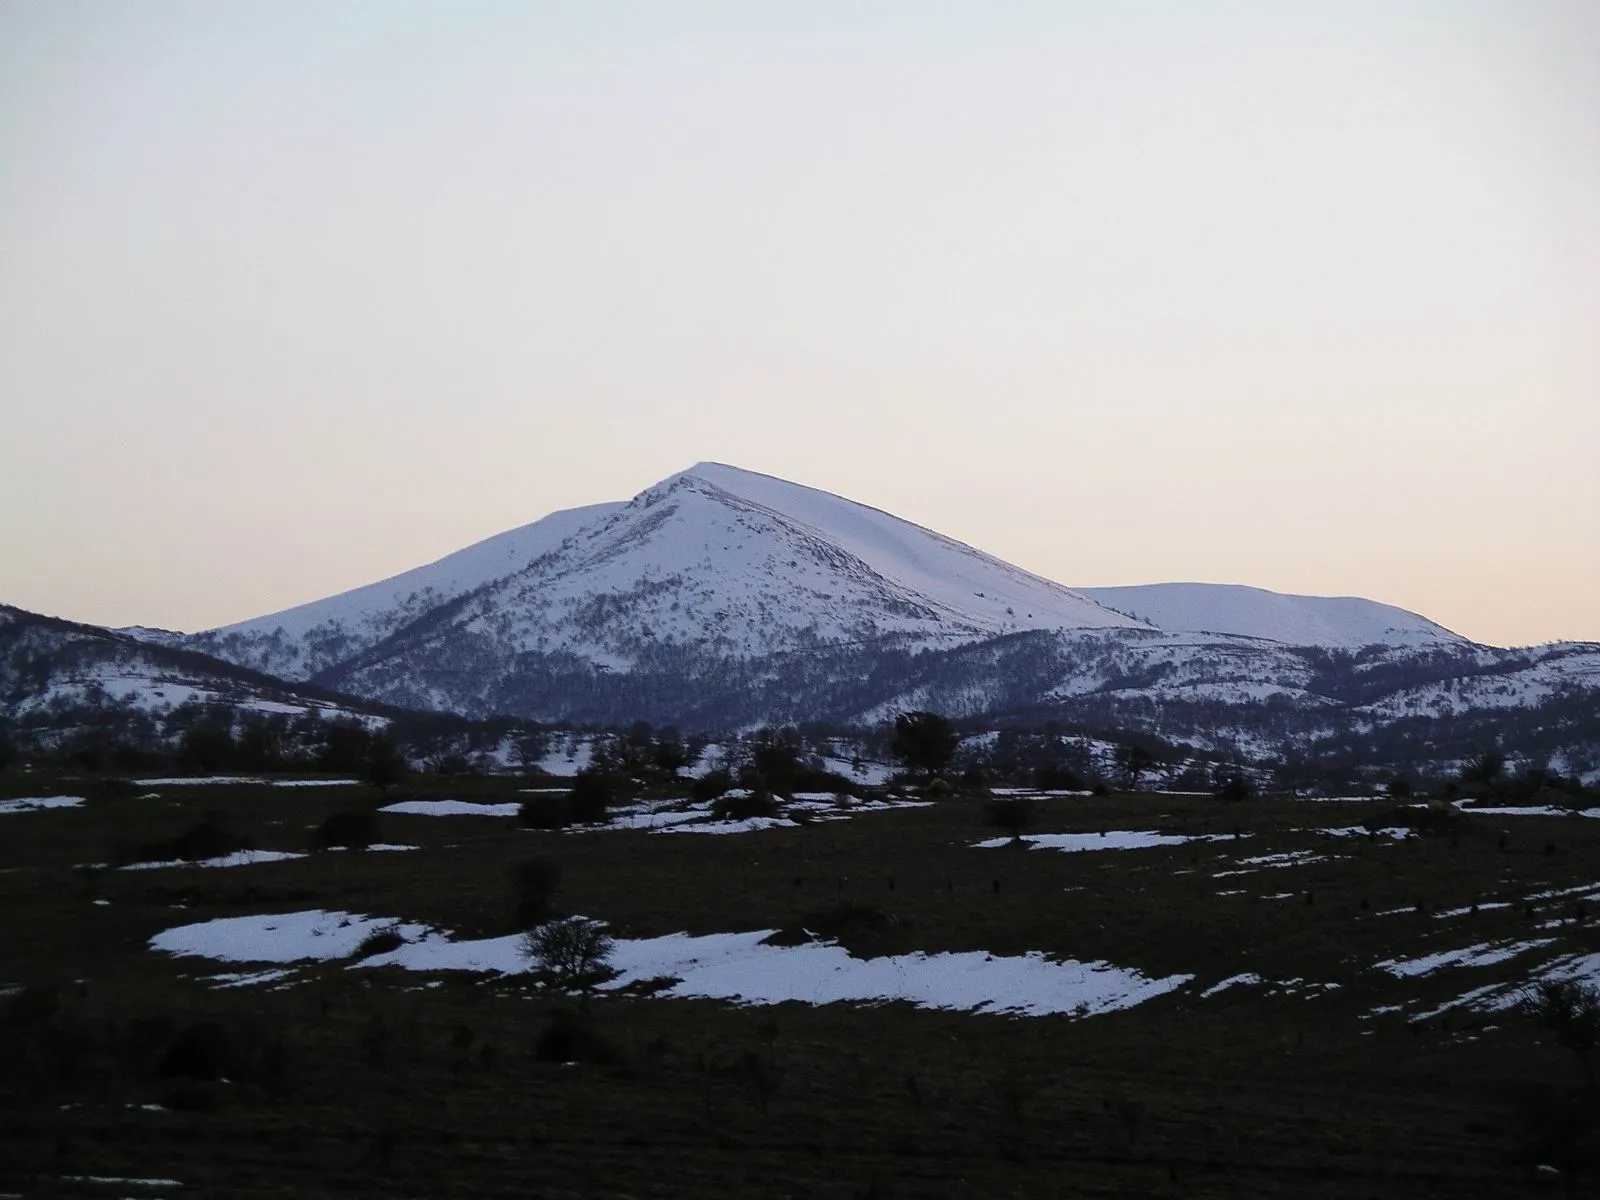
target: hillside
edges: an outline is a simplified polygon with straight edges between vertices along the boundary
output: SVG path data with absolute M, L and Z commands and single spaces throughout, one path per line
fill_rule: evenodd
M 292 718 L 386 720 L 378 707 L 307 684 L 293 684 L 191 651 L 155 645 L 110 630 L 69 622 L 0 604 L 0 716 L 30 741 L 42 745 L 62 744 L 89 731 L 110 740 L 149 743 L 176 736 L 195 717 L 208 710 L 226 710 L 236 718 L 249 715 Z
M 154 648 L 180 644 L 242 665 L 399 708 L 482 718 L 624 724 L 639 720 L 714 732 L 811 721 L 878 727 L 897 712 L 924 707 L 975 721 L 1050 720 L 1104 730 L 1131 729 L 1254 760 L 1448 764 L 1496 742 L 1532 761 L 1549 758 L 1591 772 L 1600 761 L 1600 647 L 1572 645 L 1515 651 L 1474 644 L 1417 614 L 1362 598 L 1290 596 L 1242 586 L 1184 583 L 1075 591 L 888 513 L 816 489 L 718 463 L 700 463 L 622 502 L 560 512 L 394 578 L 293 609 L 194 636 L 130 629 Z
M 385 580 L 285 610 L 183 638 L 183 645 L 287 679 L 308 679 L 358 653 L 445 602 L 516 571 L 556 549 L 573 534 L 621 506 L 600 504 L 555 512 L 531 524 L 498 534 L 433 562 Z M 167 642 L 174 636 L 163 631 L 128 630 L 131 635 Z
M 1224 634 L 1267 639 L 1297 646 L 1317 646 L 1353 650 L 1376 644 L 1403 646 L 1464 644 L 1467 640 L 1420 615 L 1397 607 L 1356 597 L 1328 597 L 1284 594 L 1242 585 L 1198 583 L 1166 583 L 1145 585 L 1077 589 L 1083 595 L 1170 632 Z

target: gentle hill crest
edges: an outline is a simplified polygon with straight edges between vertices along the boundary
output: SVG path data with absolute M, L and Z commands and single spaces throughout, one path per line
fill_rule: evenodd
M 1185 582 L 1078 589 L 1081 594 L 1171 632 L 1210 633 L 1262 638 L 1293 645 L 1351 649 L 1377 644 L 1396 646 L 1467 645 L 1469 640 L 1411 611 L 1363 598 L 1286 594 L 1243 585 Z

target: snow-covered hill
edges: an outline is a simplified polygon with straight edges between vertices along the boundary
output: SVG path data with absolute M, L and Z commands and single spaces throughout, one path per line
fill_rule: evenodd
M 1084 595 L 1110 607 L 1142 619 L 1168 632 L 1226 634 L 1268 639 L 1290 645 L 1353 649 L 1376 644 L 1397 646 L 1463 644 L 1467 640 L 1418 614 L 1397 607 L 1356 597 L 1326 597 L 1284 594 L 1242 585 L 1195 583 L 1165 583 L 1145 585 L 1077 589 Z
M 185 646 L 288 679 L 307 679 L 355 655 L 442 604 L 515 571 L 559 548 L 567 538 L 622 506 L 613 502 L 554 512 L 539 521 L 496 535 L 428 564 L 393 577 L 334 596 L 182 639 Z M 170 645 L 170 633 L 129 629 L 131 635 Z
M 130 722 L 143 736 L 150 731 L 159 738 L 162 724 L 173 717 L 175 732 L 184 725 L 182 713 L 206 709 L 271 716 L 361 720 L 368 724 L 384 722 L 367 705 L 305 685 L 295 685 L 190 651 L 157 645 L 113 631 L 70 622 L 0 605 L 0 717 L 20 732 L 47 742 L 71 736 L 82 728 L 94 729 L 111 739 Z
M 1495 740 L 1507 719 L 1551 753 L 1584 755 L 1600 735 L 1600 683 L 1595 646 L 1513 651 L 1475 644 L 1414 613 L 1368 600 L 1281 595 L 1249 587 L 1189 583 L 1072 590 L 895 516 L 812 488 L 717 463 L 701 463 L 622 502 L 561 512 L 379 584 L 180 641 L 240 664 L 403 708 L 616 724 L 641 719 L 693 729 L 734 729 L 783 722 L 827 721 L 878 726 L 897 712 L 919 707 L 970 717 L 1003 714 L 1149 732 L 1261 757 L 1311 757 L 1318 745 L 1371 745 L 1396 727 L 1408 730 L 1391 744 L 1456 754 Z M 169 646 L 174 634 L 129 631 Z
M 291 678 L 357 678 L 372 649 L 396 633 L 409 645 L 456 635 L 504 653 L 570 653 L 609 670 L 625 670 L 642 652 L 661 646 L 689 647 L 720 655 L 760 654 L 810 645 L 912 638 L 945 644 L 1025 629 L 1139 627 L 1141 623 L 973 548 L 872 508 L 820 491 L 721 464 L 703 463 L 651 487 L 628 502 L 563 511 L 382 583 L 192 637 L 186 644 L 234 662 Z

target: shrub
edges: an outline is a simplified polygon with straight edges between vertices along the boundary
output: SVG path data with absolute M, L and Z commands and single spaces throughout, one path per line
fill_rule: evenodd
M 573 822 L 567 796 L 538 796 L 523 801 L 518 810 L 518 819 L 523 826 L 530 829 L 553 830 L 565 828 Z
M 190 862 L 220 857 L 251 847 L 251 841 L 231 834 L 218 818 L 207 816 L 176 837 L 135 844 L 120 840 L 112 848 L 110 860 L 114 865 L 180 860 Z
M 409 766 L 396 744 L 386 734 L 378 734 L 371 737 L 364 765 L 365 781 L 385 792 L 388 787 L 401 781 L 409 771 Z
M 799 928 L 817 937 L 828 939 L 841 937 L 852 931 L 879 930 L 896 927 L 900 924 L 899 918 L 879 907 L 858 902 L 843 902 L 826 909 L 818 910 L 803 915 L 798 924 Z
M 602 823 L 606 821 L 609 807 L 614 800 L 617 789 L 615 779 L 607 773 L 585 769 L 574 778 L 572 789 L 567 796 L 567 808 L 571 821 L 579 823 Z
M 391 952 L 406 944 L 397 922 L 391 922 L 375 929 L 366 935 L 357 946 L 353 954 L 353 958 L 360 960 Z
M 556 985 L 566 990 L 578 988 L 586 992 L 613 973 L 606 962 L 615 944 L 601 923 L 587 918 L 574 916 L 551 921 L 526 933 L 522 941 L 522 952 L 535 967 L 551 975 Z
M 1041 790 L 1052 790 L 1075 791 L 1084 789 L 1084 780 L 1073 771 L 1061 764 L 1045 764 L 1034 769 L 1032 780 L 1034 787 Z
M 890 751 L 912 771 L 922 774 L 939 774 L 947 767 L 957 748 L 959 737 L 949 720 L 938 714 L 925 711 L 913 711 L 898 715 L 893 724 L 890 742 Z
M 381 825 L 377 812 L 369 810 L 352 810 L 332 815 L 320 824 L 316 833 L 316 844 L 322 848 L 343 847 L 353 849 L 363 849 L 373 843 L 381 840 Z
M 716 769 L 693 781 L 690 789 L 691 797 L 697 802 L 702 803 L 712 801 L 722 796 L 733 787 L 734 781 L 730 772 L 725 769 Z
M 711 812 L 718 820 L 745 820 L 760 817 L 771 817 L 777 815 L 778 807 L 771 794 L 763 790 L 734 792 L 721 796 L 712 803 Z
M 172 857 L 190 861 L 220 857 L 249 847 L 246 841 L 231 834 L 217 818 L 208 816 L 192 826 L 172 842 Z
M 513 868 L 511 874 L 516 899 L 515 918 L 517 928 L 527 930 L 555 916 L 554 897 L 560 878 L 560 866 L 548 860 L 535 858 L 524 861 Z
M 1226 801 L 1244 801 L 1254 796 L 1254 788 L 1249 779 L 1240 773 L 1232 773 L 1219 781 L 1213 792 L 1217 798 Z
M 1546 980 L 1538 983 L 1523 998 L 1519 1007 L 1522 1014 L 1553 1035 L 1557 1044 L 1570 1051 L 1578 1058 L 1588 1089 L 1596 1090 L 1595 1055 L 1600 1043 L 1600 987 L 1576 980 Z

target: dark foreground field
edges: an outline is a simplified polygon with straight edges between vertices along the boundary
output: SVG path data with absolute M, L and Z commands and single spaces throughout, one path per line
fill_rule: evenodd
M 1385 806 L 1155 795 L 1040 800 L 1035 831 L 1143 830 L 1231 835 L 1226 841 L 1090 854 L 972 846 L 996 832 L 972 799 L 734 836 L 529 832 L 507 818 L 383 816 L 383 840 L 422 847 L 414 852 L 333 852 L 227 869 L 92 870 L 122 844 L 178 835 L 209 812 L 263 849 L 303 850 L 326 815 L 378 800 L 364 788 L 121 787 L 98 780 L 0 775 L 0 796 L 84 795 L 82 807 L 0 814 L 0 1021 L 0 1193 L 34 1195 L 321 1196 L 1465 1196 L 1595 1193 L 1600 1162 L 1578 1061 L 1512 1014 L 1441 1005 L 1600 944 L 1583 886 L 1600 884 L 1600 819 L 1522 816 L 1463 818 L 1408 840 L 1324 837 L 1316 829 L 1351 826 Z M 793 927 L 854 905 L 839 937 L 858 956 L 940 950 L 1045 951 L 1194 982 L 1129 1010 L 1091 1016 L 1009 1017 L 888 1005 L 743 1007 L 716 1001 L 599 994 L 583 1005 L 539 991 L 531 980 L 302 964 L 280 983 L 223 988 L 207 977 L 251 968 L 152 952 L 153 933 L 210 917 L 323 909 L 418 920 L 473 938 L 514 929 L 513 865 L 536 855 L 560 864 L 562 908 L 604 918 L 623 936 Z M 1509 946 L 1549 938 L 1538 950 L 1401 978 L 1373 964 L 1471 946 Z M 519 781 L 416 782 L 386 796 L 514 800 Z M 1311 850 L 1312 860 L 1281 868 L 1240 859 Z M 1200 993 L 1245 971 L 1267 982 Z M 550 1030 L 576 1029 L 574 1044 L 555 1045 Z

